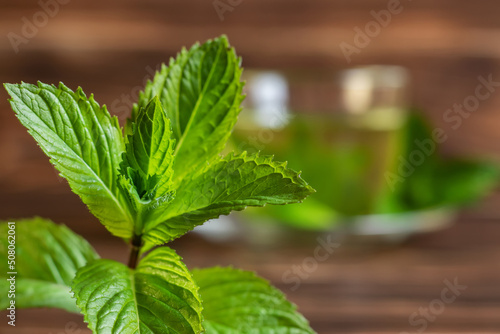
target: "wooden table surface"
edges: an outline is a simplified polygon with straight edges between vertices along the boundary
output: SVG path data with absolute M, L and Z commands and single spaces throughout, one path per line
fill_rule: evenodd
M 412 78 L 412 103 L 421 106 L 436 126 L 445 126 L 442 113 L 474 92 L 478 77 L 492 75 L 497 82 L 500 76 L 499 1 L 431 0 L 403 1 L 404 9 L 351 63 L 347 62 L 339 46 L 343 42 L 353 43 L 355 26 L 363 27 L 373 19 L 371 12 L 387 9 L 387 0 L 275 0 L 243 1 L 221 21 L 211 1 L 159 1 L 153 0 L 71 1 L 16 53 L 6 36 L 11 32 L 20 34 L 24 17 L 30 19 L 41 9 L 37 1 L 0 1 L 0 82 L 64 82 L 72 88 L 81 85 L 87 93 L 95 93 L 98 102 L 107 104 L 113 114 L 119 111 L 114 106 L 123 94 L 129 94 L 149 76 L 150 69 L 174 55 L 181 47 L 225 33 L 242 56 L 246 68 L 291 71 L 302 79 L 291 85 L 291 104 L 294 109 L 311 112 L 329 110 L 335 100 L 333 80 L 339 69 L 368 64 L 393 64 L 408 67 Z M 264 249 L 244 244 L 213 244 L 191 234 L 173 244 L 191 268 L 228 264 L 256 271 L 281 289 L 296 303 L 318 333 L 500 333 L 500 218 L 498 195 L 474 212 L 463 214 L 451 228 L 430 234 L 415 236 L 400 246 L 362 247 L 344 239 L 333 254 L 317 266 L 295 291 L 282 279 L 284 273 L 314 254 L 317 243 L 313 236 L 304 236 L 300 243 Z M 90 240 L 102 256 L 125 262 L 128 256 L 127 246 L 109 237 L 55 171 L 8 107 L 6 92 L 0 91 L 0 219 L 42 216 L 67 225 Z M 439 148 L 446 154 L 485 154 L 499 159 L 500 94 L 496 91 L 464 124 L 459 131 L 448 130 L 449 140 Z M 5 312 L 0 312 L 0 334 L 50 334 L 89 333 L 80 316 L 53 310 L 19 310 L 17 328 L 8 327 Z M 445 279 L 466 286 L 453 301 L 440 308 Z M 430 307 L 436 308 L 426 321 L 420 314 Z

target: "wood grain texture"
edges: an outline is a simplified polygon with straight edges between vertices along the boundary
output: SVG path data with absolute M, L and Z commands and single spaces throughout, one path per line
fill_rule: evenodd
M 29 22 L 41 9 L 36 0 L 0 1 L 0 78 L 2 82 L 63 82 L 73 89 L 81 85 L 87 94 L 92 93 L 123 121 L 137 91 L 158 65 L 177 53 L 180 48 L 225 33 L 243 58 L 243 65 L 250 69 L 277 69 L 285 72 L 291 80 L 291 105 L 294 110 L 311 113 L 331 112 L 337 102 L 335 78 L 339 70 L 364 64 L 397 64 L 408 68 L 412 78 L 412 103 L 422 108 L 436 127 L 443 127 L 450 138 L 439 148 L 447 155 L 478 155 L 500 160 L 500 92 L 495 92 L 455 131 L 442 119 L 446 110 L 473 94 L 479 77 L 491 75 L 500 82 L 500 3 L 495 0 L 468 1 L 464 0 L 402 0 L 403 11 L 348 63 L 339 46 L 342 42 L 353 43 L 355 27 L 363 27 L 374 18 L 369 12 L 386 9 L 388 0 L 244 0 L 220 20 L 211 0 L 171 1 L 148 0 L 72 1 L 59 7 L 59 12 L 15 53 L 7 37 L 10 32 L 21 34 L 24 16 Z M 468 288 L 430 324 L 425 333 L 497 333 L 500 329 L 500 223 L 499 194 L 493 194 L 477 210 L 464 214 L 452 229 L 416 237 L 400 247 L 360 248 L 346 242 L 294 291 L 282 279 L 283 273 L 312 255 L 316 246 L 314 238 L 295 245 L 283 245 L 270 249 L 257 249 L 248 245 L 213 245 L 192 234 L 174 245 L 190 266 L 230 265 L 255 270 L 281 288 L 299 307 L 319 333 L 417 333 L 420 327 L 409 324 L 409 316 L 439 297 L 445 280 L 457 279 Z M 109 235 L 57 174 L 8 106 L 6 93 L 2 90 L 0 100 L 0 220 L 39 215 L 70 226 L 73 230 L 87 237 L 103 256 L 126 262 L 129 249 L 118 241 L 109 241 Z M 7 327 L 4 314 L 0 312 L 0 334 L 88 333 L 80 317 L 53 310 L 21 310 L 16 329 Z

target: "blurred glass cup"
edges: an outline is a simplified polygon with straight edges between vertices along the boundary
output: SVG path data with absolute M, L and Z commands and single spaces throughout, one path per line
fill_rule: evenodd
M 356 205 L 350 206 L 346 202 L 341 209 L 346 215 L 362 215 L 374 213 L 377 199 L 383 192 L 387 191 L 386 172 L 392 168 L 397 162 L 397 157 L 403 148 L 401 142 L 401 131 L 407 119 L 409 76 L 407 70 L 399 66 L 373 65 L 342 71 L 339 76 L 340 94 L 338 112 L 333 123 L 331 130 L 335 135 L 332 141 L 334 146 L 333 151 L 347 150 L 352 152 L 357 151 L 364 161 L 358 166 L 359 174 L 350 175 L 350 178 L 340 182 L 341 188 L 346 190 L 351 200 L 360 199 Z
M 350 120 L 354 126 L 358 126 L 381 130 L 388 130 L 401 128 L 405 120 L 406 110 L 408 106 L 407 89 L 408 89 L 409 77 L 407 72 L 403 67 L 397 66 L 391 66 L 373 65 L 370 66 L 346 70 L 340 73 L 340 84 L 341 88 L 340 97 L 340 110 L 349 115 L 355 116 Z
M 300 209 L 293 209 L 294 215 L 287 214 L 290 210 L 270 206 L 263 209 L 250 210 L 250 214 L 267 215 L 290 225 L 309 229 L 330 227 L 339 216 L 348 217 L 373 213 L 378 195 L 386 190 L 385 174 L 395 162 L 400 149 L 399 136 L 405 121 L 408 104 L 407 93 L 409 78 L 407 71 L 400 66 L 368 66 L 339 72 L 337 105 L 330 106 L 327 112 L 320 113 L 310 110 L 298 110 L 292 113 L 290 105 L 290 82 L 285 74 L 273 71 L 254 71 L 247 74 L 246 101 L 232 137 L 232 150 L 253 152 L 260 151 L 264 154 L 274 154 L 277 161 L 287 161 L 290 168 L 303 171 L 302 177 L 318 191 L 297 207 L 303 207 L 303 215 Z

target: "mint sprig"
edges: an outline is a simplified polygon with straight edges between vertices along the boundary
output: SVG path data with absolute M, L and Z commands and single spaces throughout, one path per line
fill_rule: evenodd
M 26 236 L 18 242 L 18 247 L 38 261 L 33 268 L 24 267 L 17 299 L 23 301 L 19 307 L 54 307 L 74 311 L 77 304 L 94 333 L 245 333 L 249 327 L 256 333 L 313 333 L 306 321 L 281 293 L 253 274 L 229 269 L 213 269 L 189 271 L 178 255 L 166 246 L 159 247 L 211 219 L 250 206 L 278 205 L 300 202 L 314 191 L 298 174 L 269 156 L 238 154 L 220 155 L 236 121 L 243 100 L 240 61 L 224 36 L 181 52 L 158 72 L 141 93 L 123 132 L 116 117 L 111 117 L 105 106 L 99 106 L 92 95 L 88 98 L 80 87 L 74 92 L 63 84 L 57 86 L 42 84 L 5 84 L 13 110 L 74 191 L 112 234 L 131 243 L 131 254 L 128 266 L 111 260 L 101 259 L 82 238 L 63 227 L 39 220 L 20 222 Z M 7 254 L 7 247 L 0 242 L 0 253 Z M 51 240 L 51 243 L 31 243 L 32 240 Z M 70 286 L 77 301 L 71 299 Z M 7 287 L 0 282 L 0 292 Z M 0 304 L 7 302 L 0 298 Z

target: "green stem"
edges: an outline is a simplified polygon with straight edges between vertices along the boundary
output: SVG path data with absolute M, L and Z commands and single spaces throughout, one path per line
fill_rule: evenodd
M 132 246 L 129 258 L 128 267 L 132 269 L 135 269 L 137 265 L 139 254 L 142 244 L 142 240 L 141 236 L 137 235 L 134 235 L 131 242 L 131 246 Z

